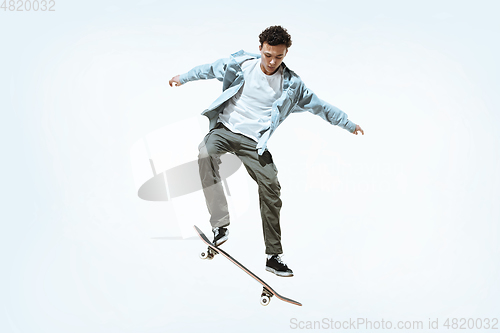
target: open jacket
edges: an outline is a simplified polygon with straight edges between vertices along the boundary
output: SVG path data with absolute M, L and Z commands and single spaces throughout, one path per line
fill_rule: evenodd
M 283 91 L 281 96 L 272 104 L 271 121 L 271 125 L 269 129 L 262 134 L 257 144 L 258 155 L 262 155 L 266 149 L 268 140 L 277 128 L 291 113 L 308 111 L 321 117 L 333 125 L 337 125 L 351 132 L 354 132 L 356 125 L 348 119 L 347 114 L 336 107 L 320 99 L 309 89 L 305 85 L 298 75 L 293 72 L 282 61 L 283 73 Z M 211 79 L 216 78 L 223 83 L 223 93 L 201 114 L 208 117 L 210 122 L 210 129 L 214 128 L 217 122 L 219 113 L 223 111 L 225 103 L 235 95 L 240 90 L 244 83 L 244 76 L 240 65 L 245 61 L 261 57 L 260 54 L 252 54 L 241 50 L 226 58 L 220 59 L 211 64 L 200 65 L 192 69 L 187 73 L 180 75 L 180 80 L 181 84 L 191 81 L 203 79 Z

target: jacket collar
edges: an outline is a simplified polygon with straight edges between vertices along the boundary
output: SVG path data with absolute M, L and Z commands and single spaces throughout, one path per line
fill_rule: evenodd
M 233 58 L 239 63 L 246 60 L 256 58 L 261 58 L 261 55 L 259 54 L 246 52 L 243 50 L 241 50 L 237 52 L 232 54 L 231 57 Z

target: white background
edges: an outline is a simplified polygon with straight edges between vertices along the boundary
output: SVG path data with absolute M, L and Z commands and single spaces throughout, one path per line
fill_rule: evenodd
M 499 175 L 500 160 L 499 109 L 499 2 L 493 1 L 110 1 L 56 1 L 55 12 L 0 11 L 0 87 L 2 180 L 0 261 L 0 332 L 271 332 L 294 331 L 291 319 L 299 321 L 365 319 L 376 321 L 420 320 L 427 326 L 430 318 L 442 325 L 447 318 L 500 318 Z M 355 136 L 308 113 L 289 116 L 271 139 L 269 147 L 279 171 L 283 202 L 282 221 L 284 259 L 295 272 L 293 279 L 278 278 L 264 271 L 265 258 L 256 188 L 248 176 L 249 208 L 232 221 L 230 239 L 223 247 L 282 294 L 305 304 L 301 308 L 273 299 L 269 307 L 259 305 L 260 285 L 221 256 L 210 262 L 198 260 L 198 252 L 204 248 L 200 240 L 175 240 L 181 235 L 167 204 L 139 200 L 134 184 L 129 153 L 133 143 L 160 127 L 199 115 L 221 92 L 219 81 L 192 82 L 176 89 L 168 87 L 170 77 L 242 49 L 258 53 L 258 34 L 275 23 L 286 27 L 294 40 L 285 61 L 317 95 L 343 110 L 366 131 L 364 136 Z M 151 210 L 164 212 L 164 221 L 160 226 L 147 215 Z M 208 221 L 195 221 L 206 233 L 210 231 Z

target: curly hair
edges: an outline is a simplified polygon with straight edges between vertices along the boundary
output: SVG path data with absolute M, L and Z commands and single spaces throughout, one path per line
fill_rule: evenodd
M 266 41 L 269 45 L 273 46 L 285 44 L 288 49 L 292 44 L 291 36 L 288 33 L 286 29 L 280 26 L 272 26 L 265 29 L 259 36 L 261 47 Z

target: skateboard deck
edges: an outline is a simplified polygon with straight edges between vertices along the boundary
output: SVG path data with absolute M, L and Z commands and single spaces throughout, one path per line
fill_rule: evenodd
M 261 296 L 261 304 L 265 306 L 269 304 L 272 296 L 276 296 L 277 298 L 281 300 L 295 305 L 302 306 L 302 304 L 298 302 L 283 296 L 279 294 L 275 291 L 264 281 L 248 269 L 227 253 L 223 250 L 215 246 L 197 226 L 193 226 L 204 243 L 208 245 L 207 251 L 200 254 L 200 258 L 205 259 L 211 259 L 217 254 L 221 254 L 230 261 L 240 268 L 245 272 L 252 277 L 263 286 L 263 290 Z

